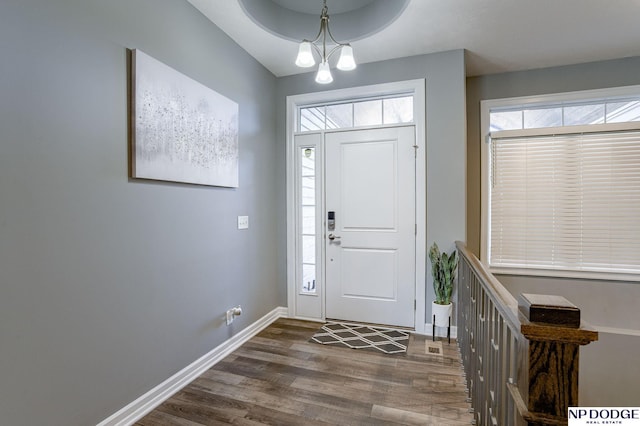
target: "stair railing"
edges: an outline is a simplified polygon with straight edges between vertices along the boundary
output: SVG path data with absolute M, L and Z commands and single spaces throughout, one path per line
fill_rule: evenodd
M 458 282 L 457 337 L 466 377 L 468 390 L 476 425 L 514 426 L 525 425 L 567 425 L 568 407 L 578 406 L 579 347 L 598 339 L 598 333 L 580 321 L 580 310 L 563 297 L 550 295 L 522 294 L 516 299 L 461 242 L 456 242 L 459 255 Z

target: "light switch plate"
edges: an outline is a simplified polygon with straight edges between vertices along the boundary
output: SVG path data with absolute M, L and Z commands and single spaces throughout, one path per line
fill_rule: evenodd
M 238 216 L 237 221 L 237 225 L 238 229 L 248 229 L 249 227 L 249 217 L 247 216 Z

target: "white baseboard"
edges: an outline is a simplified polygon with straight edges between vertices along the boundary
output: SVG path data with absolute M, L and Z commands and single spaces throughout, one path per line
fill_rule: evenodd
M 282 317 L 287 317 L 288 309 L 284 307 L 278 307 L 273 310 L 217 347 L 143 395 L 98 424 L 97 426 L 126 426 L 131 425 L 143 417 L 178 391 L 198 377 L 276 320 Z
M 435 332 L 436 330 L 436 337 L 447 337 L 447 328 L 445 327 L 436 327 Z M 424 334 L 428 336 L 432 336 L 433 335 L 433 331 L 432 324 L 430 323 L 426 323 L 425 326 L 425 332 Z M 451 326 L 451 333 L 450 337 L 453 338 L 457 338 L 457 326 Z

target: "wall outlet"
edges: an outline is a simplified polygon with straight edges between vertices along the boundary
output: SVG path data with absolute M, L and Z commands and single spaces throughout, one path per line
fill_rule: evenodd
M 237 225 L 238 229 L 248 229 L 249 227 L 249 217 L 247 216 L 238 216 L 237 219 Z
M 226 322 L 227 326 L 231 325 L 233 322 L 235 317 L 241 315 L 242 313 L 242 309 L 240 305 L 237 306 L 226 311 Z

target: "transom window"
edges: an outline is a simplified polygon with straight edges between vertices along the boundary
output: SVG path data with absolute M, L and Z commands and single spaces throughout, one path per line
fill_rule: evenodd
M 542 105 L 527 107 L 519 106 L 515 108 L 511 107 L 504 110 L 498 109 L 490 111 L 490 127 L 491 132 L 506 130 L 531 129 L 555 127 L 612 123 L 635 122 L 640 121 L 640 99 L 634 98 L 625 100 L 594 100 L 577 103 L 569 103 L 561 105 Z
M 483 102 L 483 128 L 487 129 L 487 142 L 483 148 L 483 258 L 496 272 L 634 280 L 640 280 L 640 88 L 626 88 L 624 97 L 613 96 L 603 91 L 549 96 L 546 103 L 537 96 L 535 103 L 522 99 Z M 605 95 L 601 97 L 586 98 L 595 94 Z
M 361 100 L 334 104 L 311 106 L 300 108 L 299 113 L 299 127 L 298 131 L 303 132 L 371 126 L 376 126 L 393 124 L 410 123 L 414 122 L 413 113 L 413 95 L 408 96 L 398 96 L 374 99 Z

